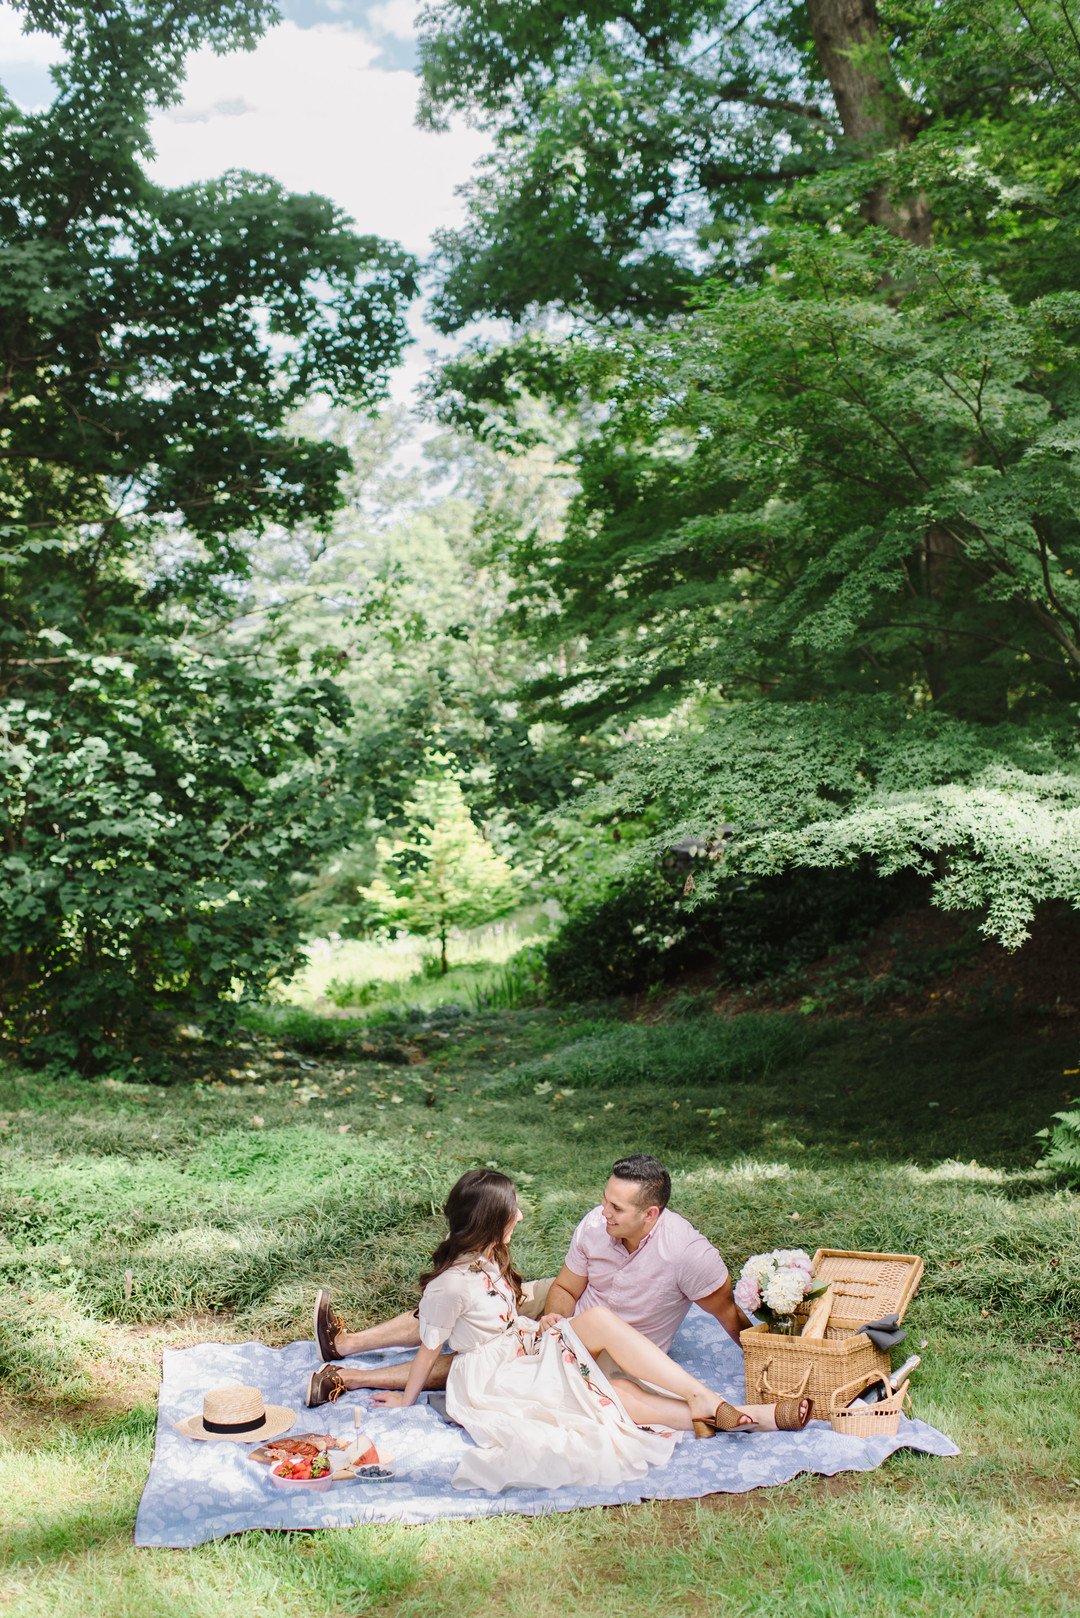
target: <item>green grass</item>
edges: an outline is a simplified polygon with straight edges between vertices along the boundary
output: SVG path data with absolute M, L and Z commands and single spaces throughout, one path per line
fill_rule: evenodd
M 1059 1026 L 1000 1016 L 832 1020 L 757 1014 L 726 1021 L 695 1015 L 642 1028 L 587 1009 L 475 1013 L 424 1008 L 327 1022 L 281 1006 L 252 1015 L 247 1044 L 207 1063 L 203 1081 L 167 1086 L 48 1082 L 15 1071 L 0 1075 L 0 1268 L 7 1293 L 0 1316 L 0 1553 L 8 1570 L 0 1602 L 28 1618 L 224 1618 L 306 1614 L 437 1618 L 451 1609 L 494 1618 L 512 1606 L 530 1614 L 795 1615 L 800 1618 L 1042 1615 L 1074 1613 L 1078 1569 L 1080 1269 L 1076 1196 L 1036 1163 L 1034 1132 L 1075 1093 L 1076 1036 Z M 413 1302 L 415 1275 L 438 1235 L 443 1194 L 464 1167 L 492 1161 L 518 1177 L 527 1217 L 516 1246 L 525 1271 L 549 1274 L 616 1154 L 655 1149 L 674 1170 L 677 1206 L 713 1236 L 733 1267 L 762 1246 L 800 1244 L 919 1251 L 928 1269 L 907 1321 L 925 1359 L 915 1384 L 916 1413 L 951 1433 L 964 1453 L 949 1462 L 901 1454 L 875 1473 L 805 1480 L 758 1494 L 535 1518 L 290 1535 L 254 1533 L 186 1553 L 133 1551 L 131 1525 L 151 1452 L 157 1359 L 162 1346 L 255 1335 L 276 1343 L 307 1335 L 313 1283 L 328 1281 L 349 1318 L 370 1319 Z
M 307 963 L 285 991 L 289 1004 L 324 1013 L 339 1008 L 362 1015 L 424 1013 L 448 1004 L 473 1012 L 487 1008 L 510 1009 L 538 1002 L 541 974 L 535 959 L 535 947 L 549 934 L 550 924 L 542 909 L 533 906 L 501 922 L 468 931 L 453 931 L 448 945 L 449 972 L 441 973 L 437 943 L 404 933 L 393 940 L 316 939 L 307 947 Z

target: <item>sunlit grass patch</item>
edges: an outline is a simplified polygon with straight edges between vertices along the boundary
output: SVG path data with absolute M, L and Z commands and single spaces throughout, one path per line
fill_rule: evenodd
M 820 1026 L 802 1019 L 757 1013 L 736 1019 L 663 1025 L 612 1024 L 567 1046 L 558 1055 L 557 1080 L 579 1087 L 616 1088 L 642 1083 L 679 1089 L 758 1082 L 789 1070 L 826 1038 Z M 537 1064 L 523 1064 L 517 1072 L 498 1081 L 507 1089 L 524 1089 L 537 1082 L 552 1081 L 556 1075 Z
M 913 1165 L 907 1170 L 914 1181 L 964 1181 L 987 1184 L 1005 1184 L 1009 1178 L 1007 1172 L 999 1168 L 990 1168 L 979 1164 L 973 1160 L 969 1164 L 950 1160 L 926 1169 Z
M 689 1188 L 704 1188 L 710 1185 L 720 1185 L 740 1182 L 751 1183 L 762 1181 L 790 1179 L 794 1171 L 787 1163 L 765 1162 L 743 1159 L 726 1168 L 710 1167 L 681 1175 L 680 1184 Z
M 452 1003 L 476 1011 L 486 1004 L 504 1008 L 526 1003 L 528 970 L 511 971 L 515 959 L 542 941 L 550 927 L 544 911 L 533 907 L 505 920 L 470 930 L 452 930 L 449 939 L 451 970 L 444 975 L 439 969 L 438 953 L 432 942 L 409 934 L 366 940 L 327 938 L 313 940 L 307 947 L 307 964 L 281 992 L 285 1000 L 309 1010 L 337 1007 L 369 1015 L 429 1009 Z
M 75 1300 L 59 1292 L 36 1289 L 8 1299 L 0 1314 L 0 1383 L 11 1393 L 24 1400 L 77 1404 L 89 1398 L 94 1389 L 92 1366 L 105 1350 L 106 1339 L 101 1324 L 79 1307 Z

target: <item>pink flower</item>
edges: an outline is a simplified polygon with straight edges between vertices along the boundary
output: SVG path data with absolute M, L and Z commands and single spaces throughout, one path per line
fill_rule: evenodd
M 761 1298 L 759 1287 L 753 1276 L 749 1276 L 744 1273 L 734 1287 L 734 1299 L 739 1308 L 745 1311 L 756 1311 L 760 1304 Z

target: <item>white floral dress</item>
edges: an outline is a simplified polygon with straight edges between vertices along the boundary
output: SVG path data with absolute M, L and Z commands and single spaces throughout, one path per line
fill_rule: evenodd
M 543 1332 L 534 1321 L 516 1315 L 513 1291 L 492 1261 L 470 1254 L 435 1278 L 424 1290 L 419 1308 L 420 1338 L 427 1348 L 450 1347 L 455 1353 L 447 1385 L 447 1413 L 472 1436 L 478 1448 L 468 1450 L 452 1481 L 456 1488 L 496 1491 L 511 1487 L 536 1488 L 609 1485 L 643 1476 L 649 1467 L 667 1462 L 678 1439 L 675 1432 L 634 1425 L 611 1385 L 567 1321 Z

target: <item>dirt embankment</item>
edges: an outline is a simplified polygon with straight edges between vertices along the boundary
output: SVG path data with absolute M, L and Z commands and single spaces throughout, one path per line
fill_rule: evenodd
M 1048 907 L 1037 916 L 1030 939 L 1019 949 L 1011 952 L 981 935 L 971 917 L 922 906 L 891 916 L 861 940 L 841 945 L 784 980 L 736 989 L 718 980 L 715 970 L 704 967 L 688 975 L 663 995 L 639 996 L 633 1014 L 645 1021 L 659 1019 L 678 994 L 711 995 L 715 1011 L 729 1015 L 766 1009 L 851 1015 L 869 1010 L 899 1017 L 945 1011 L 1013 1008 L 1019 1012 L 1080 1024 L 1080 914 L 1062 906 Z

